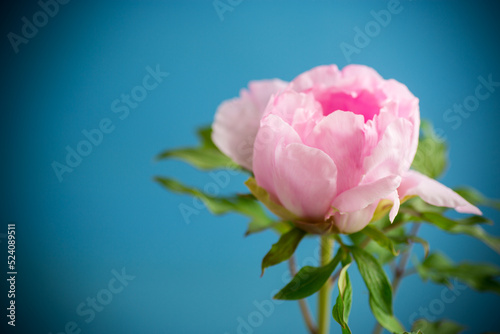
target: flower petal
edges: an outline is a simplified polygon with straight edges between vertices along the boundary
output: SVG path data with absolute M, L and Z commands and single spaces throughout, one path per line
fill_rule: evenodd
M 331 157 L 337 167 L 339 177 L 337 181 L 337 192 L 342 192 L 355 186 L 359 183 L 363 174 L 362 161 L 365 138 L 364 131 L 364 120 L 362 115 L 357 115 L 351 112 L 335 111 L 321 120 L 316 126 L 305 142 L 308 146 L 319 148 Z
M 248 94 L 251 99 L 258 110 L 262 113 L 265 109 L 268 103 L 271 96 L 286 88 L 288 85 L 288 83 L 279 79 L 271 79 L 269 80 L 264 80 L 252 81 L 248 83 L 249 91 L 242 90 L 244 91 L 240 95 Z
M 482 213 L 478 208 L 471 204 L 451 189 L 435 180 L 424 175 L 416 171 L 410 170 L 403 177 L 400 187 L 398 188 L 399 198 L 402 199 L 407 196 L 417 195 L 423 200 L 428 203 L 436 206 L 454 208 L 457 212 L 481 215 Z
M 320 104 L 316 102 L 312 94 L 298 93 L 291 90 L 286 90 L 271 98 L 270 102 L 265 111 L 263 117 L 270 114 L 278 116 L 294 128 L 301 138 L 305 138 L 313 129 L 316 124 L 323 118 Z
M 322 89 L 336 85 L 339 81 L 341 77 L 341 73 L 336 65 L 322 65 L 314 68 L 299 75 L 291 82 L 290 87 L 297 91 L 302 92 L 306 92 L 312 89 Z
M 323 220 L 336 193 L 337 168 L 332 160 L 327 154 L 320 150 L 297 143 L 293 143 L 284 147 L 281 145 L 277 147 L 276 154 L 276 172 L 274 176 L 275 187 L 277 195 L 282 205 L 300 217 L 306 220 Z
M 414 114 L 419 112 L 419 101 L 409 90 L 407 86 L 393 79 L 389 79 L 381 82 L 381 88 L 386 96 L 388 101 L 399 101 L 398 116 L 402 118 L 409 118 Z
M 398 213 L 400 206 L 400 201 L 397 190 L 394 191 L 386 198 L 393 202 L 392 208 L 391 209 L 389 213 L 389 218 L 391 223 L 393 222 L 395 218 Z
M 336 212 L 333 217 L 334 223 L 339 232 L 347 234 L 358 232 L 368 225 L 371 220 L 375 210 L 378 204 L 371 204 L 365 208 L 354 212 L 344 213 Z
M 253 170 L 258 185 L 267 190 L 273 200 L 277 200 L 277 193 L 274 184 L 274 176 L 276 169 L 276 158 L 275 158 L 277 147 L 281 146 L 285 147 L 292 143 L 301 143 L 301 139 L 294 129 L 280 117 L 271 114 L 263 118 L 261 122 L 261 126 L 257 134 L 253 148 Z
M 318 66 L 310 70 L 305 72 L 298 76 L 292 81 L 290 86 L 295 90 L 301 92 L 313 90 L 318 92 L 334 86 L 338 91 L 349 91 L 347 92 L 367 90 L 372 91 L 384 80 L 373 68 L 362 65 L 353 64 L 344 67 L 340 72 L 336 65 L 326 65 Z
M 213 131 L 212 135 L 212 139 L 215 145 L 224 153 L 240 165 L 251 171 L 252 163 L 253 145 L 266 104 L 272 94 L 285 87 L 286 83 L 278 79 L 270 80 L 254 81 L 249 84 L 250 90 L 248 91 L 243 89 L 240 93 L 240 97 L 225 101 L 218 107 L 212 127 Z
M 392 175 L 394 176 L 401 175 L 409 169 L 412 161 L 406 155 L 410 143 L 413 126 L 407 119 L 397 119 L 389 125 L 384 133 L 382 138 L 374 148 L 371 155 L 365 158 L 364 163 L 364 169 L 366 173 L 362 183 L 369 183 L 381 178 Z
M 379 85 L 385 81 L 373 68 L 364 65 L 352 64 L 345 66 L 342 70 L 342 76 L 344 80 L 350 82 L 350 85 L 346 87 L 351 90 L 367 90 L 373 93 L 377 89 Z
M 345 191 L 336 197 L 332 204 L 332 206 L 342 213 L 358 211 L 374 203 L 378 203 L 382 199 L 387 198 L 393 191 L 397 189 L 401 181 L 401 176 L 389 176 L 367 184 L 363 184 Z
M 390 79 L 383 82 L 381 86 L 384 93 L 387 97 L 386 103 L 397 102 L 397 117 L 408 119 L 413 125 L 412 138 L 407 155 L 411 161 L 413 159 L 417 150 L 419 133 L 420 121 L 419 99 L 414 96 L 408 89 L 407 86 L 393 79 Z

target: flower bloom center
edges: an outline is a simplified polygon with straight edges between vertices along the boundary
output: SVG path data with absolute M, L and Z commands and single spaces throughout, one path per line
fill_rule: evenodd
M 316 100 L 321 104 L 323 111 L 323 115 L 326 116 L 337 110 L 348 111 L 364 116 L 365 124 L 368 120 L 372 120 L 374 116 L 379 114 L 380 110 L 380 106 L 375 96 L 371 93 L 365 90 L 363 90 L 357 93 L 331 92 L 326 92 L 316 97 Z

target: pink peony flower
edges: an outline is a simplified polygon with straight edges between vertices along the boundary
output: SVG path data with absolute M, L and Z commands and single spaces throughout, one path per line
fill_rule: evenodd
M 278 79 L 269 80 L 253 81 L 249 83 L 249 90 L 243 89 L 240 92 L 240 97 L 225 101 L 218 107 L 212 127 L 213 131 L 212 140 L 220 150 L 238 164 L 251 171 L 252 168 L 253 144 L 259 127 L 259 123 L 265 108 L 271 96 L 287 86 L 287 83 Z
M 478 209 L 447 187 L 415 171 L 409 170 L 417 149 L 420 119 L 418 99 L 402 84 L 394 80 L 384 80 L 374 69 L 359 65 L 348 65 L 341 71 L 334 65 L 317 67 L 298 76 L 283 90 L 283 82 L 275 81 L 273 85 L 256 82 L 250 85 L 250 92 L 242 91 L 240 98 L 226 102 L 219 107 L 213 129 L 213 140 L 220 149 L 238 163 L 247 168 L 252 167 L 257 184 L 268 192 L 272 201 L 284 207 L 299 218 L 295 224 L 313 233 L 329 232 L 354 233 L 365 227 L 371 220 L 377 207 L 382 200 L 393 203 L 389 215 L 392 222 L 398 212 L 401 200 L 408 196 L 418 195 L 429 204 L 454 208 L 459 212 L 481 214 Z M 253 154 L 237 150 L 257 134 L 253 143 Z M 262 114 L 263 101 L 272 94 L 266 107 Z M 257 85 L 262 85 L 267 89 L 256 89 Z

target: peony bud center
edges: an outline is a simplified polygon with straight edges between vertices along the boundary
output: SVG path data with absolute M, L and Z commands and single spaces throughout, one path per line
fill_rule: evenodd
M 326 92 L 320 96 L 316 96 L 316 100 L 320 103 L 323 109 L 323 115 L 326 116 L 337 110 L 348 111 L 364 116 L 364 121 L 366 122 L 371 119 L 380 112 L 380 107 L 375 96 L 369 92 L 364 90 L 360 92 L 351 94 L 340 92 Z

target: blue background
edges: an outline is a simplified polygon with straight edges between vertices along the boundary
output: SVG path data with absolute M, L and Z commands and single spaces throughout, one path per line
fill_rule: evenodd
M 2 234 L 10 221 L 17 223 L 17 333 L 60 333 L 69 321 L 75 321 L 84 333 L 238 333 L 238 316 L 247 321 L 257 309 L 254 303 L 266 300 L 288 280 L 286 264 L 271 268 L 260 278 L 260 261 L 277 237 L 271 231 L 245 238 L 246 219 L 235 214 L 215 218 L 202 208 L 186 223 L 178 210 L 181 204 L 193 206 L 191 198 L 166 192 L 151 180 L 154 175 L 173 176 L 201 188 L 213 181 L 210 176 L 176 161 L 155 163 L 153 157 L 163 149 L 196 144 L 195 128 L 211 123 L 217 104 L 236 95 L 249 80 L 278 77 L 287 80 L 317 65 L 335 63 L 342 67 L 349 63 L 339 47 L 342 42 L 353 45 L 354 29 L 374 20 L 369 11 L 387 9 L 386 2 L 301 1 L 244 1 L 224 13 L 221 21 L 211 1 L 107 1 L 72 1 L 60 7 L 58 13 L 15 53 L 6 35 L 10 32 L 20 34 L 23 15 L 30 19 L 41 8 L 33 1 L 4 5 L 2 12 L 2 89 L 0 131 L 2 145 L 1 210 Z M 417 1 L 401 3 L 403 8 L 358 54 L 353 54 L 350 61 L 374 67 L 384 77 L 403 81 L 420 100 L 421 115 L 442 129 L 449 142 L 450 167 L 441 181 L 449 186 L 472 185 L 490 197 L 498 197 L 500 158 L 498 147 L 500 88 L 490 95 L 456 130 L 442 118 L 445 111 L 474 93 L 480 75 L 500 82 L 499 11 L 493 2 Z M 449 318 L 468 326 L 467 334 L 500 330 L 498 315 L 499 297 L 463 290 L 454 302 L 438 307 L 443 287 L 421 282 L 413 276 L 404 281 L 395 301 L 396 316 L 408 327 L 409 317 L 421 307 L 432 307 L 439 318 Z M 466 237 L 452 237 L 426 226 L 420 234 L 430 240 L 432 249 L 445 251 L 454 260 L 478 260 L 500 264 L 498 255 L 479 242 Z M 64 164 L 67 144 L 73 148 L 84 138 L 81 131 L 95 129 L 103 118 L 110 118 L 115 127 L 71 173 L 65 173 L 60 183 L 51 166 L 54 160 Z M 113 101 L 142 83 L 147 66 L 155 67 L 170 74 L 123 121 L 110 109 Z M 296 302 L 288 302 L 275 306 L 273 312 L 247 333 L 306 333 Z M 89 323 L 75 312 L 78 305 L 107 287 L 115 269 L 136 277 Z M 354 304 L 350 322 L 354 333 L 369 333 L 375 323 L 367 305 L 367 292 L 358 274 L 353 270 Z M 315 257 L 316 239 L 306 240 L 298 249 L 298 264 Z M 221 193 L 244 191 L 244 176 L 233 176 Z M 2 310 L 7 304 L 5 279 L 1 281 Z M 483 213 L 500 223 L 500 214 L 486 208 Z M 6 260 L 6 234 L 0 235 L 2 253 Z M 485 229 L 500 235 L 499 224 Z M 333 322 L 331 333 L 339 333 L 339 326 Z

